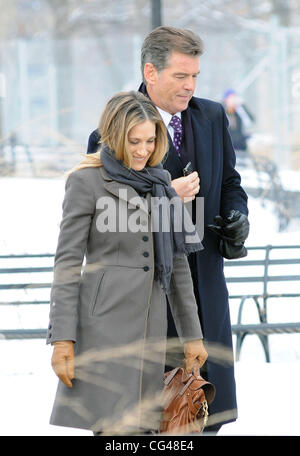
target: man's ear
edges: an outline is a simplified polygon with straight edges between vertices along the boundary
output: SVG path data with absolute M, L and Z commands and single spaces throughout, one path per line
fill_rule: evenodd
M 156 68 L 152 63 L 148 62 L 146 62 L 144 68 L 144 76 L 146 83 L 151 85 L 155 83 L 157 81 L 158 73 Z

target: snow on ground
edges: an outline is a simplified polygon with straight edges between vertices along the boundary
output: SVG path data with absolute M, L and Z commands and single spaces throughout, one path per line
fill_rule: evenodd
M 295 334 L 270 335 L 271 363 L 266 363 L 261 345 L 256 336 L 248 336 L 245 340 L 240 360 L 235 366 L 239 413 L 239 418 L 236 422 L 224 426 L 219 435 L 300 435 L 299 411 L 300 407 L 299 383 L 300 379 L 300 334 Z M 47 435 L 51 436 L 60 435 L 70 436 L 91 435 L 90 431 L 52 426 L 48 424 L 57 382 L 50 363 L 52 347 L 46 346 L 44 340 L 0 340 L 0 435 Z M 0 208 L 2 216 L 0 246 L 0 254 L 33 253 L 55 252 L 61 214 L 61 207 L 64 191 L 64 179 L 0 178 Z M 251 232 L 247 242 L 248 246 L 272 244 L 281 245 L 286 244 L 293 245 L 300 244 L 300 220 L 294 220 L 285 233 L 277 233 L 278 224 L 271 203 L 262 206 L 258 201 L 249 198 Z M 300 321 L 300 310 L 299 301 L 292 300 L 288 303 L 274 303 L 270 315 L 271 321 Z M 245 322 L 258 321 L 255 312 L 250 305 L 245 315 Z M 9 315 L 2 310 L 0 317 L 0 328 L 9 327 Z M 231 307 L 232 321 L 236 320 L 237 306 L 235 302 Z M 36 313 L 30 317 L 29 327 L 33 325 L 38 310 L 32 309 Z M 40 318 L 47 325 L 48 308 Z M 294 289 L 298 287 L 299 293 L 299 284 L 293 284 Z

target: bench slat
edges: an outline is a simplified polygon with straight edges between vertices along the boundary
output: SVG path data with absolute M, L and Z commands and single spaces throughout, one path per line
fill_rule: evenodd
M 239 260 L 228 261 L 224 262 L 225 269 L 227 267 L 236 267 L 243 266 L 241 267 L 248 266 L 263 266 L 265 265 L 265 261 L 264 259 L 262 260 L 251 260 L 237 261 Z M 270 259 L 268 262 L 269 265 L 283 265 L 296 264 L 300 264 L 300 259 Z
M 46 338 L 47 330 L 45 329 L 13 329 L 9 330 L 0 330 L 0 340 L 3 339 L 42 339 Z
M 290 275 L 288 276 L 270 276 L 264 277 L 260 276 L 236 277 L 230 277 L 226 278 L 226 282 L 229 283 L 242 283 L 249 282 L 247 283 L 254 282 L 266 282 L 264 281 L 271 282 L 294 281 L 300 281 L 300 275 Z
M 24 268 L 1 268 L 0 270 L 0 274 L 4 274 L 21 273 L 28 273 L 47 272 L 53 272 L 53 267 L 28 267 Z
M 251 334 L 260 334 L 262 335 L 280 333 L 300 333 L 300 322 L 294 322 L 292 323 L 266 323 L 250 324 L 232 325 L 232 332 L 235 334 L 244 333 Z
M 7 306 L 11 305 L 12 306 L 29 305 L 50 305 L 50 301 L 49 300 L 45 301 L 39 301 L 35 300 L 37 301 L 18 301 L 0 302 L 0 306 Z
M 17 284 L 0 284 L 0 290 L 22 289 L 30 289 L 51 288 L 52 284 L 50 283 L 26 283 L 21 284 L 15 283 Z

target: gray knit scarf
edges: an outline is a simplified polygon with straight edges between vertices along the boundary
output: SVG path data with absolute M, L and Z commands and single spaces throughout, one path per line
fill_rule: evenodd
M 171 275 L 173 270 L 173 258 L 179 256 L 187 255 L 192 252 L 201 251 L 203 247 L 195 227 L 187 210 L 182 203 L 178 195 L 169 183 L 167 174 L 164 170 L 161 164 L 153 167 L 148 166 L 139 172 L 125 166 L 122 161 L 116 160 L 114 152 L 107 147 L 103 145 L 100 152 L 101 156 L 101 161 L 106 172 L 115 181 L 131 186 L 140 194 L 144 194 L 150 192 L 155 199 L 156 204 L 151 204 L 152 227 L 156 227 L 153 232 L 155 259 L 155 272 L 154 276 L 155 280 L 159 280 L 164 291 L 168 292 L 170 284 Z M 161 214 L 169 214 L 169 231 L 164 230 L 166 220 L 162 220 Z M 178 230 L 178 220 L 182 221 L 180 228 Z M 162 209 L 160 212 L 159 205 Z

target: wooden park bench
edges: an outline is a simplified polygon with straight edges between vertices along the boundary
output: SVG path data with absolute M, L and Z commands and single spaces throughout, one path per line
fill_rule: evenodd
M 224 264 L 225 276 L 229 292 L 230 308 L 234 307 L 233 301 L 238 301 L 237 321 L 232 326 L 232 331 L 236 336 L 236 359 L 239 360 L 243 342 L 247 335 L 256 334 L 261 341 L 267 362 L 270 362 L 269 335 L 279 333 L 300 333 L 300 245 L 280 246 L 267 245 L 260 247 L 248 247 L 248 256 L 240 260 L 226 260 Z M 280 321 L 270 322 L 268 318 L 268 312 L 275 300 L 280 300 L 280 306 L 284 306 L 291 298 L 294 298 L 299 317 L 294 321 L 284 322 Z M 243 323 L 243 317 L 249 308 L 255 306 L 257 318 L 257 322 L 250 324 Z M 282 316 L 285 308 L 282 307 Z
M 27 339 L 42 338 L 46 337 L 46 328 L 48 321 L 50 306 L 50 292 L 53 275 L 53 265 L 54 257 L 53 253 L 46 254 L 0 255 L 0 339 Z M 5 320 L 5 329 L 3 326 Z
M 232 320 L 232 330 L 236 338 L 236 359 L 239 360 L 242 346 L 246 336 L 253 334 L 257 335 L 261 341 L 267 362 L 270 362 L 269 335 L 277 333 L 300 333 L 300 245 L 282 246 L 273 246 L 269 245 L 260 247 L 248 247 L 248 256 L 240 260 L 226 260 L 224 264 L 226 280 L 229 291 L 230 308 L 237 309 L 236 323 Z M 49 312 L 50 291 L 53 274 L 53 268 L 54 254 L 4 255 L 0 256 L 0 339 L 24 339 L 45 338 Z M 268 308 L 274 301 L 279 299 L 285 301 L 295 298 L 299 316 L 296 321 L 282 322 L 269 322 L 268 317 Z M 251 324 L 242 322 L 251 306 L 255 308 L 255 312 L 258 321 Z M 281 268 L 277 273 L 273 273 L 274 268 Z M 275 252 L 279 257 L 273 258 Z

